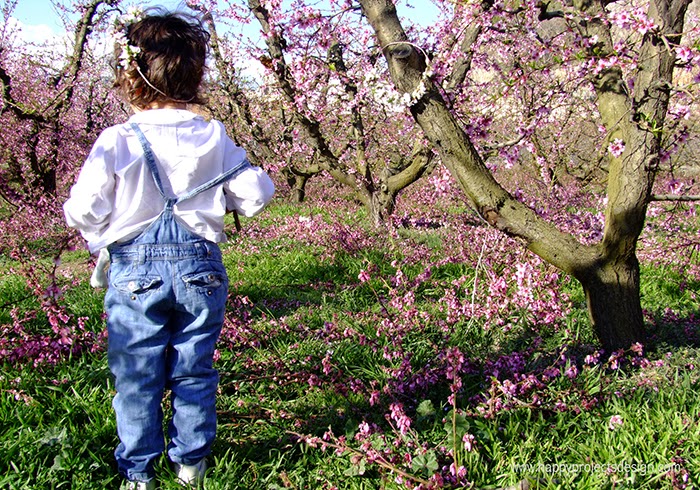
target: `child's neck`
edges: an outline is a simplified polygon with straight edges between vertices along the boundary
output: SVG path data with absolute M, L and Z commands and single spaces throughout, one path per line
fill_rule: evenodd
M 132 105 L 133 112 L 142 112 L 147 110 L 162 109 L 181 109 L 183 110 L 187 108 L 187 103 L 169 101 L 165 102 L 157 101 L 152 101 L 148 106 L 144 107 L 139 107 Z

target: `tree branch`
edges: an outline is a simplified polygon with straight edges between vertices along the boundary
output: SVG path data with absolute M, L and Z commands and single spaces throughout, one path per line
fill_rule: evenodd
M 120 0 L 94 0 L 82 7 L 83 13 L 76 26 L 73 52 L 68 63 L 59 74 L 56 80 L 56 86 L 63 84 L 64 88 L 56 96 L 46 110 L 49 113 L 58 114 L 65 107 L 70 107 L 77 80 L 83 63 L 88 38 L 94 26 L 94 18 L 99 7 L 103 4 L 113 6 Z
M 660 195 L 653 195 L 650 197 L 650 201 L 664 201 L 668 202 L 668 201 L 691 202 L 700 201 L 700 195 L 681 195 L 665 194 Z
M 271 60 L 272 69 L 286 99 L 294 108 L 294 117 L 306 135 L 309 144 L 318 151 L 320 165 L 337 181 L 357 191 L 361 190 L 356 179 L 342 170 L 338 158 L 333 152 L 321 131 L 319 122 L 310 118 L 296 109 L 296 97 L 297 93 L 291 72 L 283 56 L 285 44 L 284 39 L 277 33 L 273 31 L 270 20 L 270 15 L 266 8 L 262 6 L 259 0 L 248 0 L 248 5 L 260 24 L 265 34 L 265 40 Z M 366 204 L 369 196 L 362 192 L 356 192 L 359 198 Z
M 473 57 L 473 46 L 482 30 L 480 25 L 467 25 L 464 29 L 464 35 L 460 46 L 460 50 L 462 55 L 455 63 L 451 72 L 445 79 L 443 85 L 447 91 L 452 90 L 463 83 L 467 75 L 470 70 Z M 487 11 L 493 7 L 493 0 L 483 0 L 481 3 L 482 10 Z M 459 1 L 455 7 L 455 18 L 459 10 L 460 6 Z
M 253 148 L 246 148 L 251 161 L 261 167 L 261 160 L 272 161 L 277 153 L 272 149 L 270 138 L 266 136 L 260 126 L 255 122 L 250 109 L 250 102 L 236 81 L 235 69 L 231 63 L 227 61 L 222 51 L 221 42 L 212 13 L 199 3 L 188 1 L 187 5 L 191 9 L 202 13 L 202 18 L 210 33 L 210 47 L 219 76 L 221 87 L 225 95 L 225 102 L 229 115 L 234 114 L 238 117 L 237 122 L 243 124 L 253 139 L 259 146 L 264 155 L 257 155 Z M 233 131 L 237 132 L 236 124 L 232 126 Z
M 396 174 L 390 176 L 387 180 L 387 184 L 390 192 L 396 194 L 426 174 L 432 171 L 436 164 L 435 155 L 431 147 L 425 145 L 419 138 L 415 144 L 413 152 L 411 156 L 409 165 Z
M 13 81 L 11 76 L 0 62 L 0 78 L 3 106 L 1 112 L 8 108 L 19 120 L 31 120 L 38 123 L 45 123 L 46 119 L 44 115 L 34 110 L 29 110 L 18 103 L 14 98 L 12 94 Z M 4 48 L 0 45 L 0 60 L 4 59 L 2 55 Z
M 479 214 L 492 226 L 509 235 L 523 239 L 531 250 L 562 270 L 575 275 L 591 266 L 597 259 L 597 251 L 593 248 L 582 245 L 571 235 L 560 231 L 556 226 L 542 219 L 531 209 L 511 196 L 495 179 L 484 163 L 469 137 L 450 112 L 446 103 L 431 80 L 422 78 L 426 67 L 423 55 L 414 50 L 407 56 L 394 56 L 391 49 L 384 49 L 385 55 L 392 78 L 398 90 L 405 93 L 412 93 L 421 81 L 425 82 L 426 92 L 410 109 L 414 118 L 436 150 Z M 375 32 L 381 46 L 385 47 L 395 44 L 407 42 L 407 36 L 401 25 L 392 0 L 360 0 L 364 13 Z
M 367 161 L 364 125 L 360 109 L 357 103 L 351 103 L 352 140 L 356 143 L 356 152 L 355 159 L 357 167 L 371 193 L 374 187 L 372 173 Z M 355 99 L 358 93 L 358 89 L 354 82 L 348 77 L 346 65 L 343 58 L 343 46 L 336 42 L 328 50 L 328 65 L 337 72 L 343 85 L 345 91 L 351 98 Z

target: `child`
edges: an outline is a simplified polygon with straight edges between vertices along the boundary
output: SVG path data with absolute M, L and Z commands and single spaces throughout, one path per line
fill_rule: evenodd
M 109 341 L 108 358 L 117 392 L 113 402 L 120 441 L 115 453 L 119 471 L 127 479 L 122 488 L 155 489 L 154 462 L 166 448 L 162 428 L 162 396 L 166 388 L 172 391 L 172 418 L 169 422 L 167 453 L 181 482 L 198 485 L 203 476 L 216 428 L 215 397 L 219 375 L 212 366 L 215 345 L 222 325 L 229 283 L 217 243 L 225 240 L 223 216 L 230 209 L 249 217 L 258 214 L 271 199 L 275 188 L 267 174 L 247 161 L 245 152 L 228 138 L 221 123 L 207 120 L 186 109 L 188 103 L 202 102 L 198 92 L 204 71 L 209 35 L 197 18 L 181 13 L 148 10 L 148 15 L 120 24 L 125 31 L 116 39 L 119 65 L 115 67 L 116 84 L 136 113 L 125 123 L 108 128 L 97 139 L 63 208 L 69 225 L 80 230 L 92 254 L 106 247 L 110 257 L 109 284 L 105 297 Z

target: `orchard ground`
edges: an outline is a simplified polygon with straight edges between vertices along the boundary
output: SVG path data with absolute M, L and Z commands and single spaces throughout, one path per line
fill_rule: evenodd
M 375 229 L 365 211 L 331 182 L 318 178 L 311 183 L 309 203 L 291 205 L 281 194 L 261 217 L 243 222 L 243 230 L 222 247 L 231 281 L 229 307 L 216 361 L 221 377 L 218 408 L 220 427 L 207 482 L 208 489 L 304 489 L 504 488 L 528 481 L 532 488 L 697 488 L 700 483 L 700 355 L 698 224 L 693 203 L 652 204 L 639 252 L 642 268 L 642 299 L 650 340 L 626 351 L 602 352 L 588 324 L 584 299 L 578 284 L 478 219 L 454 188 L 440 199 L 429 198 L 425 187 L 405 194 L 387 229 Z M 89 288 L 90 258 L 77 239 L 72 250 L 53 263 L 52 248 L 38 241 L 29 245 L 45 261 L 27 264 L 18 255 L 1 257 L 0 306 L 2 373 L 0 380 L 0 488 L 102 489 L 119 487 L 111 452 L 118 441 L 110 402 L 114 391 L 105 356 L 103 292 Z M 565 205 L 571 225 L 585 230 L 580 239 L 595 241 L 600 235 L 602 205 L 590 197 L 568 196 Z M 47 290 L 44 307 L 31 290 L 53 273 L 60 294 Z M 158 464 L 161 489 L 177 488 L 165 459 Z M 539 211 L 556 221 L 556 197 Z M 439 169 L 430 181 L 444 193 Z

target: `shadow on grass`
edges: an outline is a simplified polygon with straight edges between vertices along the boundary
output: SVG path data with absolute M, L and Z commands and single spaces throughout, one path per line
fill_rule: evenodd
M 657 312 L 653 314 L 647 314 L 649 318 L 647 348 L 651 350 L 658 351 L 671 347 L 678 348 L 683 347 L 700 348 L 700 309 L 685 315 L 679 315 L 672 311 Z

